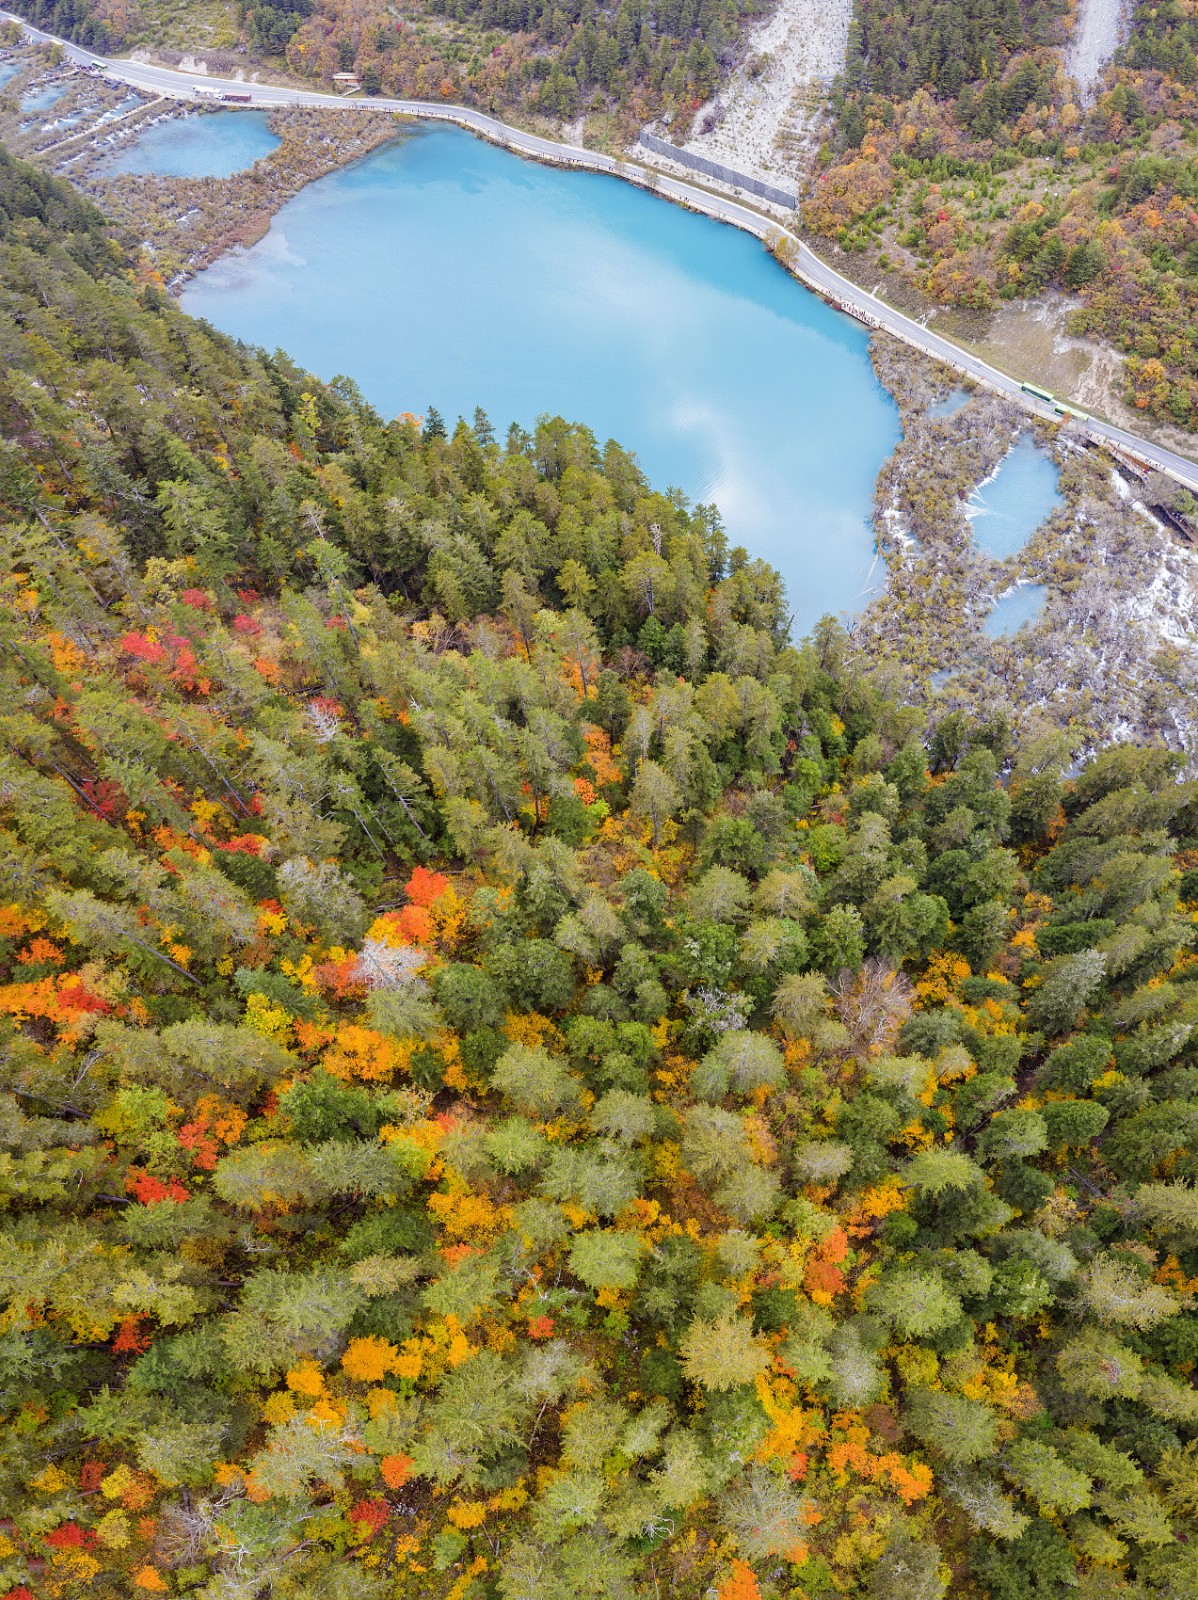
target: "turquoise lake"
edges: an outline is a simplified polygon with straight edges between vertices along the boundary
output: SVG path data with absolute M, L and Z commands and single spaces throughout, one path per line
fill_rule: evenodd
M 786 580 L 797 634 L 824 615 L 860 610 L 874 557 L 871 511 L 875 476 L 900 437 L 898 410 L 872 374 L 866 331 L 802 288 L 749 236 L 673 206 L 617 179 L 540 167 L 450 128 L 423 128 L 306 189 L 278 213 L 267 236 L 251 250 L 228 256 L 195 279 L 182 296 L 186 310 L 249 342 L 286 351 L 323 378 L 347 374 L 385 415 L 438 408 L 450 424 L 482 405 L 501 437 L 513 420 L 528 428 L 541 413 L 560 414 L 633 449 L 655 488 L 678 487 L 693 501 L 719 505 L 731 540 L 778 566 Z
M 58 101 L 66 92 L 67 85 L 63 84 L 53 84 L 25 96 L 20 102 L 20 109 L 24 112 L 29 112 L 47 109 Z
M 195 113 L 155 123 L 111 161 L 107 169 L 110 173 L 134 173 L 187 178 L 226 177 L 246 169 L 278 147 L 281 141 L 270 131 L 267 112 L 256 111 Z
M 970 396 L 968 391 L 960 387 L 954 387 L 945 397 L 927 408 L 927 415 L 936 418 L 948 418 L 958 413 L 968 402 Z
M 1037 444 L 1031 434 L 1020 436 L 991 479 L 974 490 L 968 510 L 975 542 L 992 558 L 1001 559 L 1016 554 L 1035 530 L 1064 502 L 1059 493 L 1059 472 L 1055 463 Z
M 1046 604 L 1047 590 L 1043 584 L 1024 583 L 1012 587 L 998 597 L 983 624 L 984 631 L 990 638 L 999 638 L 1014 634 L 1023 624 L 1036 621 Z

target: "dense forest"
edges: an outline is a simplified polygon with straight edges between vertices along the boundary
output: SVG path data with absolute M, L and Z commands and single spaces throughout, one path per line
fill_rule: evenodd
M 844 82 L 836 93 L 837 132 L 826 150 L 804 215 L 809 227 L 852 251 L 867 251 L 930 299 L 969 310 L 990 312 L 1000 301 L 1058 289 L 1081 297 L 1071 331 L 1098 335 L 1126 354 L 1124 399 L 1161 421 L 1192 428 L 1198 418 L 1198 359 L 1187 333 L 1198 307 L 1198 154 L 1195 150 L 1198 26 L 1181 5 L 1136 4 L 1127 44 L 1092 94 L 1083 96 L 1065 70 L 1066 8 L 1055 0 L 1023 6 L 991 0 L 956 0 L 951 4 L 858 2 Z
M 883 95 L 907 100 L 921 87 L 932 86 L 939 95 L 952 98 L 980 79 L 996 86 L 1013 57 L 1022 56 L 1017 73 L 1031 87 L 1029 51 L 1060 43 L 1060 21 L 1066 10 L 1064 0 L 1030 0 L 1023 6 L 1014 0 L 859 0 L 850 39 L 850 73 Z M 1009 92 L 1003 97 L 1010 111 L 1013 95 Z
M 37 26 L 57 35 L 98 51 L 118 50 L 125 43 L 133 13 L 133 7 L 115 7 L 106 0 L 25 0 L 12 8 L 14 12 L 25 17 Z
M 693 110 L 713 93 L 730 61 L 745 18 L 760 9 L 755 0 L 623 0 L 606 5 L 584 0 L 419 0 L 401 12 L 373 0 L 319 0 L 310 18 L 293 30 L 286 49 L 287 64 L 299 72 L 327 77 L 337 70 L 358 70 L 368 91 L 436 96 L 477 104 L 498 112 L 520 108 L 565 121 L 584 113 L 615 116 L 626 138 L 633 139 L 640 125 L 658 114 L 679 115 L 688 123 Z
M 71 190 L 5 158 L 0 164 L 0 584 L 0 1073 L 0 1590 L 10 1600 L 139 1594 L 532 1600 L 860 1595 L 868 1600 L 1169 1600 L 1198 1591 L 1198 959 L 1198 791 L 1164 749 L 1113 746 L 1079 767 L 1063 734 L 1017 742 L 1003 720 L 925 719 L 857 661 L 835 623 L 792 644 L 777 576 L 726 543 L 714 514 L 651 490 L 628 453 L 556 418 L 498 440 L 488 420 L 380 419 L 345 382 L 329 387 L 186 318 Z
M 634 139 L 639 126 L 659 113 L 686 119 L 713 93 L 732 57 L 746 17 L 760 9 L 754 0 L 628 0 L 605 6 L 586 0 L 414 0 L 401 8 L 374 0 L 254 0 L 240 9 L 244 44 L 258 56 L 283 56 L 293 72 L 328 83 L 338 71 L 357 71 L 366 91 L 476 104 L 498 113 L 518 109 L 567 120 L 584 113 L 614 117 L 622 138 Z M 98 49 L 113 49 L 154 36 L 153 23 L 136 5 L 117 0 L 19 0 L 14 9 L 43 28 Z

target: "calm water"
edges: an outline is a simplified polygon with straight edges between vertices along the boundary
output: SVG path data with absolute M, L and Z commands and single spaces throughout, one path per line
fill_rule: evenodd
M 11 62 L 0 62 L 0 87 L 8 83 L 11 79 L 15 77 L 20 70 L 19 65 Z
M 960 411 L 967 403 L 970 397 L 969 392 L 962 387 L 955 387 L 939 401 L 928 408 L 927 415 L 936 418 L 948 418 Z
M 1039 448 L 1031 434 L 1022 434 L 1004 459 L 993 478 L 975 491 L 969 507 L 974 540 L 990 556 L 1000 560 L 1019 551 L 1031 535 L 1063 501 L 1058 491 L 1059 475 L 1057 465 Z
M 777 565 L 784 575 L 799 632 L 825 613 L 857 609 L 873 558 L 871 504 L 875 475 L 899 437 L 898 412 L 872 375 L 865 331 L 790 280 L 755 240 L 607 177 L 543 169 L 452 129 L 424 129 L 309 187 L 279 213 L 268 235 L 249 252 L 226 258 L 195 280 L 182 299 L 187 310 L 248 341 L 284 349 L 323 377 L 347 373 L 386 415 L 437 407 L 450 423 L 482 404 L 499 431 L 549 412 L 587 423 L 601 443 L 611 436 L 635 451 L 655 487 L 678 486 L 694 501 L 718 503 L 732 539 Z
M 53 84 L 23 97 L 20 102 L 20 109 L 24 112 L 29 112 L 47 109 L 59 100 L 66 92 L 67 85 L 63 84 Z
M 281 141 L 268 128 L 268 113 L 252 111 L 196 113 L 153 124 L 109 164 L 108 171 L 191 178 L 204 177 L 225 177 L 246 169 L 278 147 Z
M 983 624 L 984 632 L 992 639 L 1014 634 L 1023 624 L 1035 621 L 1043 610 L 1047 593 L 1046 587 L 1042 584 L 1024 583 L 1012 587 L 999 596 Z

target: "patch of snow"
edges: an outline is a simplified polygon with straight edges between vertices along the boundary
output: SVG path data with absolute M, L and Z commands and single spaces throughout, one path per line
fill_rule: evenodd
M 908 528 L 902 511 L 897 504 L 897 490 L 889 506 L 881 511 L 881 519 L 886 524 L 885 535 L 898 546 L 900 559 L 905 561 L 909 553 L 917 547 L 917 541 Z
M 1191 655 L 1198 655 L 1198 627 L 1191 621 L 1198 606 L 1198 553 L 1182 547 L 1171 539 L 1167 531 L 1136 502 L 1132 510 L 1144 512 L 1159 528 L 1164 540 L 1159 565 L 1149 584 L 1120 611 L 1127 622 L 1142 625 L 1157 643 L 1170 645 Z

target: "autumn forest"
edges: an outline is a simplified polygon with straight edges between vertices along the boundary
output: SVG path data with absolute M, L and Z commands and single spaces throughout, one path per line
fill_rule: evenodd
M 776 574 L 727 542 L 715 512 L 653 490 L 629 453 L 557 418 L 498 437 L 489 419 L 379 418 L 348 384 L 326 385 L 186 318 L 90 206 L 61 182 L 0 157 L 0 584 L 0 1229 L 0 1591 L 11 1600 L 188 1593 L 206 1600 L 664 1600 L 941 1600 L 1160 1600 L 1198 1591 L 1198 1053 L 1198 790 L 1164 748 L 1113 745 L 1087 756 L 1062 732 L 951 712 L 930 725 L 832 622 L 793 643 Z

